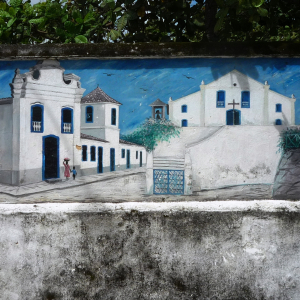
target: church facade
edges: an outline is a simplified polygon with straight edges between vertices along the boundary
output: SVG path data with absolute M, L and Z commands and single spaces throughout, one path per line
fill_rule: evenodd
M 151 194 L 196 194 L 204 190 L 210 190 L 247 185 L 257 185 L 272 186 L 281 155 L 277 149 L 281 131 L 295 124 L 295 98 L 292 94 L 290 98 L 272 91 L 267 81 L 263 84 L 235 70 L 234 70 L 207 85 L 202 81 L 199 91 L 176 100 L 170 99 L 168 103 L 169 118 L 173 123 L 181 128 L 180 137 L 173 138 L 168 142 L 161 142 L 149 157 L 147 161 L 147 191 Z
M 82 98 L 85 89 L 81 87 L 80 78 L 74 74 L 65 74 L 58 61 L 46 60 L 32 67 L 27 73 L 21 74 L 18 69 L 11 85 L 12 97 L 0 99 L 0 139 L 1 143 L 0 160 L 0 182 L 15 185 L 21 185 L 49 179 L 64 178 L 63 158 L 70 158 L 70 167 L 75 167 L 79 176 L 121 170 L 145 165 L 146 155 L 145 148 L 119 139 L 119 108 L 121 104 L 104 93 L 101 89 L 97 88 L 89 94 Z

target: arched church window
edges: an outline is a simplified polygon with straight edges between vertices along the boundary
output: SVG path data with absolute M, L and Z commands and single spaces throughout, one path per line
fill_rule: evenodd
M 241 100 L 242 104 L 241 107 L 244 108 L 250 108 L 250 92 L 248 91 L 242 91 L 241 96 Z
M 282 120 L 280 119 L 276 119 L 275 124 L 276 125 L 282 125 Z
M 93 107 L 91 106 L 87 106 L 86 109 L 86 123 L 93 123 Z
M 181 108 L 181 112 L 183 113 L 187 113 L 187 105 L 182 105 Z
M 276 112 L 282 112 L 282 104 L 276 104 Z
M 69 108 L 63 108 L 61 112 L 61 133 L 72 134 L 73 132 L 73 109 Z
M 114 108 L 112 108 L 111 113 L 111 125 L 116 125 L 116 109 Z
M 43 118 L 44 109 L 43 105 L 37 104 L 31 106 L 31 132 L 42 132 L 44 131 Z
M 225 91 L 217 91 L 217 100 L 216 107 L 219 108 L 225 107 Z
M 188 121 L 185 119 L 183 119 L 181 123 L 181 126 L 184 127 L 188 127 Z

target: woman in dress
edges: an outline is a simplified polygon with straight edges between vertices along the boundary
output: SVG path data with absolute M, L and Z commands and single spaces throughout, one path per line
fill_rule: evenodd
M 67 159 L 66 157 L 63 162 L 63 164 L 65 168 L 64 173 L 65 178 L 66 176 L 66 180 L 68 180 L 70 177 L 70 173 L 71 169 L 68 163 L 69 161 L 68 157 Z

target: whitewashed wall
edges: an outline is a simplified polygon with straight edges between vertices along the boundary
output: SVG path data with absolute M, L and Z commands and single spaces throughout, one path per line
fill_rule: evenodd
M 187 154 L 190 158 L 192 162 L 192 173 L 194 184 L 198 184 L 201 189 L 211 189 L 237 185 L 252 184 L 273 184 L 276 171 L 281 154 L 279 152 L 277 147 L 280 133 L 286 127 L 280 126 L 224 126 L 220 131 L 199 143 L 187 148 Z

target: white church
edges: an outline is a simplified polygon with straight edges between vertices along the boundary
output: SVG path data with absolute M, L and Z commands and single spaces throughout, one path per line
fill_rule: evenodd
M 63 162 L 64 158 L 69 158 L 71 169 L 74 165 L 79 176 L 106 172 L 110 172 L 142 166 L 146 165 L 146 152 L 144 147 L 121 140 L 119 130 L 119 109 L 120 103 L 109 96 L 99 87 L 87 95 L 82 97 L 85 90 L 81 87 L 80 78 L 73 74 L 65 74 L 58 61 L 52 60 L 45 60 L 32 67 L 29 72 L 22 74 L 17 70 L 11 86 L 12 92 L 12 97 L 0 99 L 0 182 L 13 185 L 23 185 L 50 179 L 64 178 L 64 171 Z
M 168 106 L 169 118 L 173 123 L 181 128 L 180 138 L 171 138 L 170 142 L 163 142 L 147 157 L 147 191 L 151 194 L 196 194 L 204 190 L 208 190 L 253 184 L 272 185 L 273 183 L 280 157 L 277 145 L 279 140 L 280 132 L 288 127 L 295 125 L 295 98 L 292 94 L 290 98 L 271 90 L 267 81 L 261 83 L 236 70 L 234 70 L 207 85 L 202 81 L 199 91 L 176 100 L 169 99 Z M 152 111 L 156 111 L 155 105 Z M 160 103 L 160 108 L 164 104 Z

